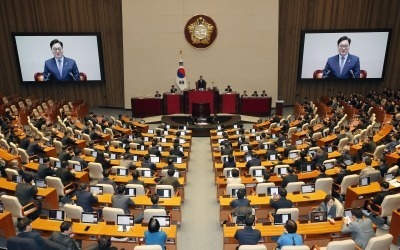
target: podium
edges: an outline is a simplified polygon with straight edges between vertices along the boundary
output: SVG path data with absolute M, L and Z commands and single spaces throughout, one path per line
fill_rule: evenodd
M 212 90 L 198 91 L 190 90 L 184 92 L 185 106 L 185 113 L 192 114 L 192 109 L 193 103 L 209 103 L 211 113 L 214 114 L 217 112 L 218 96 L 218 90 Z
M 276 107 L 276 115 L 278 116 L 282 116 L 283 114 L 283 105 L 284 101 L 282 100 L 277 100 L 275 101 Z
M 246 98 L 241 98 L 241 114 L 243 115 L 258 116 L 263 117 L 270 116 L 271 114 L 271 98 L 269 97 L 244 97 Z
M 192 106 L 192 117 L 197 118 L 206 118 L 210 116 L 210 104 L 208 103 L 193 103 Z
M 239 94 L 237 92 L 233 92 L 231 93 L 224 93 L 220 94 L 219 107 L 219 112 L 222 113 L 238 114 L 239 110 L 239 101 L 238 103 L 239 98 Z
M 174 93 L 174 94 L 169 93 L 165 93 L 163 94 L 164 106 L 164 114 L 168 115 L 170 114 L 174 114 L 183 113 L 184 108 L 183 107 L 183 96 L 180 92 L 179 94 Z

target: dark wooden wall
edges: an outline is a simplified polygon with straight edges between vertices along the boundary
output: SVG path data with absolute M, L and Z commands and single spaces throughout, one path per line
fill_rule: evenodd
M 6 95 L 18 94 L 20 96 L 25 97 L 33 95 L 39 98 L 49 97 L 58 100 L 62 99 L 73 100 L 86 99 L 90 106 L 124 107 L 123 92 L 123 53 L 122 30 L 122 7 L 121 0 L 1 0 L 0 5 L 0 92 Z M 11 32 L 101 32 L 105 75 L 105 82 L 101 84 L 48 84 L 44 86 L 32 85 L 20 85 L 17 64 Z
M 306 96 L 312 100 L 316 99 L 324 95 L 331 95 L 335 94 L 339 91 L 346 93 L 358 92 L 365 93 L 370 89 L 374 89 L 381 90 L 385 87 L 396 89 L 400 88 L 400 77 L 398 73 L 400 69 L 400 1 L 396 0 L 280 0 L 279 27 L 279 67 L 278 80 L 279 84 L 278 95 L 287 102 L 285 104 L 292 104 Z M 385 73 L 385 80 L 382 82 L 367 80 L 363 83 L 356 83 L 329 81 L 323 83 L 319 82 L 298 82 L 297 77 L 301 34 L 301 30 L 336 29 L 374 29 L 376 28 L 392 28 L 392 33 Z

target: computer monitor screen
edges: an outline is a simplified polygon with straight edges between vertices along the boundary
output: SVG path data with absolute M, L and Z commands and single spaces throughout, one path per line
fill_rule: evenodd
M 127 176 L 128 174 L 128 169 L 124 168 L 117 168 L 117 176 Z
M 359 142 L 359 138 L 354 138 L 353 140 L 353 144 L 358 144 Z
M 80 140 L 82 139 L 82 135 L 81 134 L 77 134 L 77 139 Z
M 171 225 L 171 220 L 170 216 L 153 216 L 154 219 L 157 219 L 160 225 L 160 227 L 170 227 Z
M 332 153 L 333 151 L 333 147 L 331 146 L 327 146 L 329 147 L 326 147 L 328 153 Z
M 277 137 L 277 134 L 271 134 L 271 138 L 274 139 L 278 138 Z
M 65 211 L 59 210 L 49 210 L 49 220 L 51 220 L 64 221 L 65 217 Z
M 302 130 L 301 126 L 300 128 L 299 126 L 297 129 L 297 132 L 301 132 Z
M 93 156 L 91 157 L 97 157 L 97 151 L 92 151 L 91 155 Z
M 77 172 L 82 172 L 83 168 L 82 165 L 74 164 L 73 163 L 74 170 Z
M 90 186 L 90 191 L 91 193 L 95 193 L 99 195 L 102 195 L 103 193 L 103 186 Z
M 366 163 L 365 162 L 365 160 L 370 157 L 367 155 L 363 155 L 362 158 L 362 162 Z
M 84 212 L 81 215 L 81 223 L 88 223 L 97 224 L 98 222 L 98 213 L 94 213 Z
M 128 138 L 129 140 L 133 140 L 133 135 L 129 135 Z
M 183 163 L 182 162 L 182 157 L 173 157 L 173 162 L 179 164 Z
M 254 169 L 253 172 L 253 177 L 262 177 L 264 175 L 265 171 L 265 169 Z
M 224 131 L 217 131 L 216 134 L 218 136 L 222 136 L 223 132 Z
M 122 226 L 133 226 L 134 224 L 134 216 L 132 215 L 119 215 L 121 214 L 117 215 L 117 225 Z
M 344 217 L 352 218 L 352 215 L 351 210 L 353 209 L 345 209 L 344 212 Z
M 149 137 L 144 137 L 143 140 L 144 142 L 148 142 L 149 141 Z M 143 148 L 142 150 L 144 150 Z
M 118 157 L 119 156 L 115 153 L 110 153 L 110 159 L 112 160 L 116 160 Z
M 315 170 L 316 169 L 315 164 L 316 163 L 313 163 L 309 162 L 311 163 L 301 164 L 301 172 L 311 172 Z
M 147 133 L 152 134 L 154 134 L 154 130 L 152 129 L 148 129 Z
M 137 162 L 138 160 L 138 155 L 133 155 L 132 157 L 132 161 Z
M 325 211 L 315 211 L 310 213 L 310 217 L 311 223 L 322 222 L 326 222 L 327 220 L 327 212 Z
M 224 177 L 228 178 L 231 178 L 232 176 L 232 170 L 227 170 L 226 172 L 226 176 Z
M 267 195 L 270 196 L 278 195 L 281 188 L 279 187 L 268 187 L 267 190 Z
M 160 157 L 156 156 L 151 156 L 150 159 L 151 162 L 155 163 L 159 163 L 160 161 Z
M 153 177 L 152 172 L 150 169 L 148 170 L 142 170 L 141 176 L 147 178 Z
M 360 186 L 365 186 L 370 185 L 370 177 L 363 177 L 365 178 L 360 178 L 359 183 Z
M 306 185 L 302 185 L 301 188 L 301 193 L 305 194 L 306 193 L 311 193 L 315 192 L 315 185 L 313 184 L 310 184 Z
M 35 185 L 38 187 L 42 188 L 46 188 L 46 181 L 43 179 L 36 179 L 35 181 Z
M 39 164 L 43 164 L 44 162 L 43 163 L 43 158 L 41 156 L 39 159 Z
M 247 162 L 252 159 L 251 155 L 246 155 L 245 158 L 246 163 Z
M 296 145 L 302 145 L 303 144 L 303 140 L 302 139 L 298 139 L 297 141 L 296 139 Z
M 170 129 L 170 125 L 165 125 L 165 127 L 167 130 Z
M 251 133 L 255 133 L 256 131 L 256 129 L 252 128 L 254 129 L 250 129 L 249 132 Z
M 233 198 L 237 198 L 237 192 L 242 189 L 240 188 L 236 188 L 238 189 L 232 189 L 232 196 Z M 244 191 L 246 195 L 246 189 L 243 189 L 241 190 L 244 190 Z
M 22 176 L 20 175 L 12 175 L 12 182 L 17 183 L 21 183 L 22 181 Z
M 281 167 L 283 168 L 278 168 L 278 174 L 281 175 L 286 175 L 288 172 L 288 167 Z
M 173 197 L 171 195 L 171 190 L 169 189 L 157 189 L 157 194 L 158 194 L 160 198 L 169 198 Z
M 238 128 L 238 125 L 236 124 L 232 126 L 234 127 L 232 128 Z
M 186 126 L 178 126 L 178 130 L 186 130 Z
M 268 159 L 269 161 L 273 161 L 277 160 L 277 155 L 275 154 L 270 154 L 272 155 L 268 155 Z
M 308 153 L 309 158 L 310 157 L 314 157 L 316 155 L 316 151 L 314 150 L 309 150 Z
M 330 169 L 332 169 L 334 166 L 334 162 L 327 162 L 323 164 L 327 170 Z
M 392 173 L 385 173 L 384 176 L 385 181 L 390 181 L 394 179 L 394 174 Z
M 349 166 L 353 164 L 353 161 L 350 159 L 345 159 L 344 162 L 346 165 L 347 166 Z
M 219 138 L 218 141 L 219 144 L 226 139 L 223 138 Z
M 248 151 L 248 145 L 241 145 L 241 151 Z
M 281 147 L 285 147 L 286 145 L 286 141 L 280 141 L 282 142 L 278 142 L 278 146 Z
M 132 197 L 135 197 L 136 195 L 136 188 L 125 188 L 124 193 L 124 195 Z
M 291 152 L 290 154 L 289 152 L 288 158 L 290 159 L 294 159 L 298 157 L 298 152 Z
M 54 163 L 54 167 L 57 168 L 61 168 L 61 161 L 55 161 Z
M 263 148 L 267 150 L 269 150 L 271 148 L 271 144 L 269 143 L 265 143 L 267 144 L 263 144 Z
M 286 221 L 291 219 L 291 214 L 289 213 L 287 214 L 274 214 L 274 225 L 283 225 L 287 222 Z
M 161 142 L 164 143 L 168 142 L 167 141 L 167 138 L 161 138 Z M 163 131 L 167 133 L 166 135 L 168 135 L 168 131 Z
M 261 140 L 261 136 L 257 135 L 256 137 L 255 135 L 255 140 L 258 141 L 259 141 Z

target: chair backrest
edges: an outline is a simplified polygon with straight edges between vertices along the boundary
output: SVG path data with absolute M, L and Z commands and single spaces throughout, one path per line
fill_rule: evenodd
M 312 137 L 312 138 L 317 140 L 321 138 L 322 138 L 322 133 L 321 132 L 317 132 L 313 134 Z
M 159 245 L 140 245 L 142 246 L 137 246 L 133 249 L 136 250 L 163 250 L 161 246 Z
M 226 172 L 231 171 L 234 169 L 235 169 L 235 168 L 224 168 L 223 171 L 223 176 L 228 177 L 227 175 L 228 173 Z M 239 171 L 239 175 L 240 177 L 240 169 L 237 168 L 236 169 L 238 169 Z
M 264 245 L 259 244 L 257 245 L 242 245 L 237 249 L 240 250 L 267 250 L 267 247 Z
M 264 166 L 253 166 L 249 168 L 250 175 L 253 177 L 254 175 L 254 170 L 264 170 L 265 173 L 266 169 Z
M 367 175 L 365 176 L 370 177 L 370 182 L 378 182 L 381 178 L 381 174 L 379 170 L 372 170 L 374 171 L 370 171 L 365 174 Z
M 145 209 L 143 213 L 143 222 L 147 223 L 153 216 L 166 216 L 167 214 L 165 209 Z
M 243 144 L 241 145 L 240 146 L 240 151 L 247 152 L 248 150 L 248 148 L 249 144 Z
M 104 207 L 103 210 L 103 217 L 104 221 L 109 222 L 116 222 L 117 220 L 117 215 L 123 215 L 125 214 L 123 209 L 119 208 L 108 207 Z
M 301 245 L 299 246 L 284 246 L 280 249 L 283 250 L 310 250 L 310 248 L 306 245 Z
M 117 173 L 117 169 L 122 169 L 126 170 L 128 168 L 124 166 L 112 166 L 110 172 L 112 174 L 116 174 Z
M 297 208 L 281 208 L 276 211 L 276 214 L 291 214 L 291 219 L 295 221 L 297 221 L 299 217 L 299 209 Z
M 290 128 L 289 128 L 287 137 L 289 138 L 287 139 L 291 139 L 292 135 L 292 134 L 297 132 L 297 128 L 296 127 L 292 127 Z
M 90 179 L 94 179 L 98 180 L 103 178 L 103 169 L 101 163 L 91 162 L 88 164 L 89 174 Z
M 103 188 L 103 194 L 115 194 L 115 190 L 113 186 L 110 184 L 98 184 L 100 183 L 96 184 L 96 186 L 102 186 Z
M 66 204 L 65 203 L 64 208 L 66 215 L 67 218 L 79 220 L 81 219 L 81 214 L 84 212 L 82 207 L 80 206 L 70 204 Z
M 80 165 L 82 164 L 78 161 L 70 160 L 68 160 L 68 167 L 72 169 L 74 168 L 74 165 Z
M 388 233 L 383 235 L 370 238 L 366 247 L 365 250 L 368 250 L 385 249 L 385 250 L 390 248 L 393 238 L 394 237 L 390 234 Z
M 175 191 L 173 186 L 171 185 L 156 185 L 155 189 L 156 193 L 157 193 L 159 189 L 169 189 L 171 193 L 171 197 L 174 197 L 175 195 Z
M 284 164 L 282 165 L 276 165 L 273 172 L 274 173 L 278 174 L 279 172 L 279 168 L 287 168 L 291 166 Z
M 392 211 L 397 209 L 400 208 L 400 194 L 395 194 L 391 195 L 386 195 L 381 205 L 382 209 L 380 216 L 385 217 L 383 216 L 388 216 L 392 215 Z
M 381 158 L 383 155 L 383 153 L 385 149 L 386 145 L 380 145 L 378 146 L 377 146 L 373 154 L 374 160 L 376 160 L 381 159 Z
M 302 181 L 298 181 L 300 182 L 289 182 L 286 187 L 286 189 L 287 193 L 300 192 L 301 190 L 301 186 L 306 184 Z
M 276 185 L 272 182 L 268 183 L 261 183 L 257 184 L 256 189 L 256 194 L 267 194 L 267 191 L 268 187 L 273 187 Z
M 316 180 L 315 185 L 315 190 L 322 190 L 327 194 L 331 194 L 332 187 L 333 181 L 334 180 L 330 177 L 326 177 L 328 178 L 320 178 Z
M 29 238 L 15 237 L 11 237 L 7 239 L 6 244 L 7 249 L 18 250 L 23 250 L 27 249 L 34 250 L 40 250 L 39 246 L 37 244 L 34 239 Z
M 12 176 L 15 175 L 19 175 L 18 171 L 14 169 L 8 168 L 6 168 L 5 171 L 7 175 L 7 177 L 10 181 L 12 180 Z
M 335 159 L 330 159 L 323 161 L 323 165 L 326 163 L 333 163 L 333 166 L 337 166 L 336 165 L 337 160 Z
M 128 184 L 127 183 L 126 188 L 135 188 L 136 190 L 136 196 L 143 195 L 145 195 L 145 187 L 144 189 L 143 185 L 139 184 Z
M 15 196 L 3 195 L 2 194 L 1 199 L 4 204 L 4 210 L 7 211 L 11 212 L 12 216 L 14 217 L 21 218 L 25 217 L 23 214 L 21 205 L 17 198 Z
M 326 248 L 326 250 L 354 250 L 356 246 L 356 244 L 353 240 L 349 239 L 348 240 L 334 241 L 329 242 Z
M 83 150 L 83 154 L 87 156 L 91 156 L 91 155 L 94 150 L 95 149 L 88 148 L 84 148 Z
M 232 190 L 234 189 L 238 190 L 236 189 L 245 189 L 245 185 L 243 184 L 227 184 L 226 189 L 226 195 L 230 195 L 232 198 L 233 194 L 232 196 Z
M 336 207 L 336 217 L 343 217 L 344 215 L 344 207 L 342 203 L 343 202 L 339 202 L 341 201 L 335 198 L 334 203 Z
M 21 162 L 24 163 L 28 163 L 29 161 L 29 155 L 25 152 L 27 151 L 21 148 L 16 149 L 18 150 L 18 154 L 19 154 L 21 158 Z
M 338 144 L 338 150 L 340 153 L 343 149 L 345 145 L 346 146 L 349 141 L 349 138 L 345 137 L 347 138 L 344 138 L 340 139 L 339 143 Z
M 387 173 L 392 173 L 396 174 L 398 170 L 398 165 L 395 165 L 393 166 L 387 170 Z
M 63 145 L 62 144 L 61 142 L 57 140 L 53 140 L 53 144 L 56 150 L 57 154 L 61 152 L 62 150 Z
M 88 134 L 84 133 L 82 133 L 82 136 L 85 141 L 86 145 L 87 147 L 91 141 L 90 136 Z
M 340 195 L 346 195 L 347 189 L 349 187 L 354 185 L 358 185 L 359 180 L 359 176 L 356 174 L 352 174 L 354 175 L 348 175 L 343 178 L 340 189 Z
M 55 188 L 58 195 L 59 196 L 65 196 L 64 186 L 60 178 L 59 177 L 47 176 L 46 179 L 46 183 L 48 186 L 49 187 Z

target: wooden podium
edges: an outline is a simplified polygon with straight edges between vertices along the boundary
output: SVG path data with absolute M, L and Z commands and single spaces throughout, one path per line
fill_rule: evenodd
M 179 94 L 173 93 L 175 94 L 168 93 L 164 93 L 163 97 L 164 103 L 164 113 L 165 115 L 174 114 L 183 113 L 184 109 L 183 100 L 183 96 L 180 92 Z
M 283 114 L 283 107 L 284 101 L 282 100 L 277 100 L 275 101 L 276 107 L 276 115 L 278 116 L 282 116 Z
M 218 102 L 218 90 L 212 90 L 198 91 L 190 90 L 184 92 L 185 106 L 185 113 L 190 114 L 192 114 L 192 109 L 193 103 L 209 103 L 210 107 L 210 111 L 213 115 L 217 112 Z

